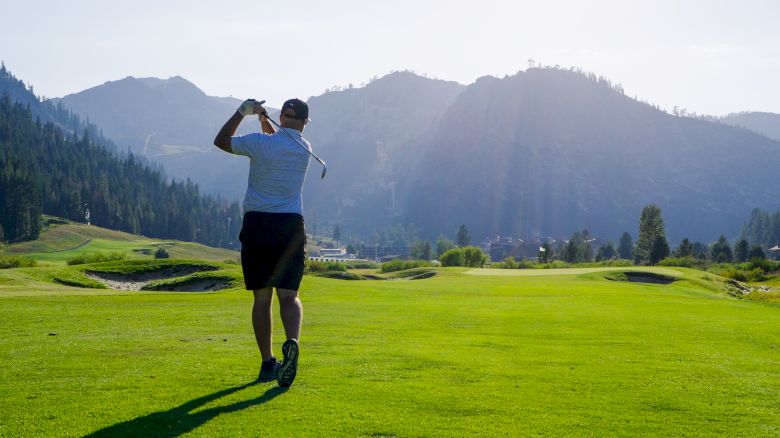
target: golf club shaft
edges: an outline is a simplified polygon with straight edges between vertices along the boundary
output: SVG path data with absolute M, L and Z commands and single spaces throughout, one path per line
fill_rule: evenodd
M 283 131 L 288 137 L 294 141 L 305 150 L 320 163 L 323 167 L 323 171 L 321 175 L 321 179 L 324 179 L 327 169 L 325 162 L 318 157 L 308 148 L 302 143 L 291 135 L 290 133 L 285 130 L 276 122 L 271 118 L 270 118 L 266 112 L 265 116 L 267 120 L 268 120 L 279 129 Z

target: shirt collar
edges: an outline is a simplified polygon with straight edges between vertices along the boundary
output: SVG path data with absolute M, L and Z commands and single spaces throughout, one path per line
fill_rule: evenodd
M 296 129 L 292 128 L 290 128 L 280 127 L 281 130 L 284 130 L 288 133 L 292 135 L 294 135 L 298 137 L 302 137 L 302 132 Z

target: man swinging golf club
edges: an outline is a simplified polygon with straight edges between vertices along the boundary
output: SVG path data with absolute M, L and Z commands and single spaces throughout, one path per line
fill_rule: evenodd
M 215 138 L 214 144 L 224 151 L 250 157 L 250 170 L 247 189 L 243 206 L 244 211 L 243 224 L 239 237 L 242 244 L 241 258 L 246 290 L 253 290 L 254 300 L 252 311 L 253 328 L 262 359 L 258 381 L 277 380 L 280 386 L 289 387 L 297 374 L 302 307 L 298 292 L 305 265 L 305 238 L 301 191 L 312 153 L 310 143 L 301 136 L 308 121 L 308 105 L 299 99 L 290 99 L 283 104 L 276 133 L 261 102 L 250 99 L 242 103 L 235 114 L 227 121 Z M 287 340 L 282 345 L 283 361 L 279 363 L 272 351 L 272 319 L 271 306 L 275 287 Z M 243 118 L 249 115 L 258 115 L 263 132 L 233 137 Z

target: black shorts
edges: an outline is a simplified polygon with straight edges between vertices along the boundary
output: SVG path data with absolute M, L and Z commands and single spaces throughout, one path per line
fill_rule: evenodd
M 306 239 L 305 234 L 303 216 L 295 213 L 270 213 L 250 211 L 244 214 L 243 223 L 239 238 L 242 244 L 241 253 L 241 258 L 245 284 L 247 290 L 253 290 L 274 287 L 294 290 L 298 290 L 304 272 L 306 255 L 305 248 Z

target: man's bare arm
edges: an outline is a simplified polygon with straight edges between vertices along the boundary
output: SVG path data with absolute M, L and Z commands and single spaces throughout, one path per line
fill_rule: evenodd
M 237 130 L 244 116 L 238 111 L 237 111 L 223 126 L 214 139 L 214 145 L 226 152 L 233 153 L 231 145 L 231 138 Z
M 262 131 L 262 132 L 270 135 L 275 133 L 275 129 L 274 128 L 268 120 L 267 116 L 267 112 L 259 115 L 260 123 Z

